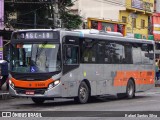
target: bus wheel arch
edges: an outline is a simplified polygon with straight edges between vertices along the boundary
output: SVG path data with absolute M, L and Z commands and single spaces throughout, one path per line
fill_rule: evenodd
M 87 103 L 89 99 L 90 95 L 90 84 L 88 80 L 82 80 L 80 84 L 79 83 L 78 92 L 78 96 L 74 98 L 75 102 L 77 102 L 83 104 Z
M 84 81 L 86 83 L 89 89 L 89 96 L 91 96 L 91 88 L 90 83 L 87 79 L 85 79 L 81 81 Z
M 134 98 L 135 97 L 135 93 L 136 89 L 135 82 L 133 78 L 130 78 L 127 83 L 126 90 L 126 94 L 128 99 Z

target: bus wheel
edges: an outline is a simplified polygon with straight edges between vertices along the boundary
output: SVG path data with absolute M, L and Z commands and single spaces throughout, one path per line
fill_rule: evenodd
M 126 92 L 127 98 L 131 99 L 132 98 L 135 96 L 135 85 L 133 81 L 131 80 L 129 80 L 127 86 Z
M 82 104 L 87 103 L 89 98 L 89 89 L 86 83 L 84 81 L 82 82 L 81 83 L 78 90 L 78 97 L 74 98 L 75 101 Z
M 34 103 L 39 104 L 43 104 L 45 100 L 44 98 L 37 98 L 33 97 L 32 100 Z

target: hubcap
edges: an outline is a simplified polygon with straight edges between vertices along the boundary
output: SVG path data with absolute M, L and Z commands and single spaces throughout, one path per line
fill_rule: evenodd
M 133 93 L 133 88 L 132 84 L 129 84 L 128 89 L 128 94 L 131 96 Z
M 80 96 L 81 100 L 85 100 L 87 95 L 87 93 L 86 88 L 82 87 L 80 89 Z

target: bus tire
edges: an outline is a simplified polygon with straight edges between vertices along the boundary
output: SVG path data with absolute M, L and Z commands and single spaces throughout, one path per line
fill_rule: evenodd
M 43 104 L 45 100 L 44 98 L 38 98 L 35 97 L 31 98 L 34 103 L 39 104 Z
M 135 85 L 133 81 L 134 80 L 129 80 L 127 84 L 126 93 L 128 99 L 134 98 L 135 96 Z
M 83 81 L 82 81 L 79 87 L 78 92 L 78 96 L 74 98 L 75 102 L 77 102 L 83 104 L 87 103 L 89 99 L 89 88 L 85 82 Z

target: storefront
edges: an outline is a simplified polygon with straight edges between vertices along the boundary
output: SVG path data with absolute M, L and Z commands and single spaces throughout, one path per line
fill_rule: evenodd
M 121 32 L 119 33 L 122 33 L 124 36 L 125 34 L 125 25 L 126 27 L 125 23 L 119 22 L 108 20 L 98 19 L 92 18 L 88 18 L 88 22 L 87 20 L 88 24 L 88 28 L 91 29 L 96 29 L 104 31 Z
M 1 31 L 4 27 L 4 0 L 0 0 L 0 29 Z M 0 60 L 4 59 L 3 58 L 3 37 L 0 33 Z

